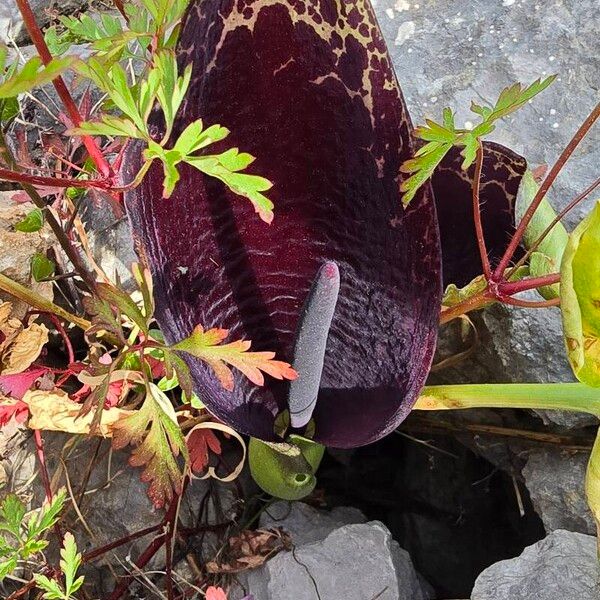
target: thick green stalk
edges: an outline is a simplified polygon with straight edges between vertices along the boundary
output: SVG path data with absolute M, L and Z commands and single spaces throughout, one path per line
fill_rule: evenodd
M 426 386 L 414 407 L 415 410 L 445 410 L 479 408 L 502 408 L 525 409 L 562 410 L 590 413 L 600 418 L 600 388 L 593 388 L 580 383 L 526 384 L 516 383 L 512 384 L 474 384 Z
M 40 311 L 52 313 L 63 319 L 72 323 L 85 330 L 91 328 L 91 322 L 85 319 L 72 314 L 60 307 L 41 295 L 26 287 L 16 282 L 0 273 L 0 289 L 12 296 L 26 303 L 32 307 Z

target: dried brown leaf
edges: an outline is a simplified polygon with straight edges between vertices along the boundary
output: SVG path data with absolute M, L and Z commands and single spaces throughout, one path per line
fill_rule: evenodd
M 48 329 L 42 324 L 33 323 L 26 328 L 20 331 L 14 338 L 2 357 L 2 366 L 1 371 L 3 375 L 19 373 L 25 371 L 38 357 L 43 347 L 48 341 Z
M 58 431 L 75 434 L 90 434 L 92 422 L 94 415 L 90 413 L 80 417 L 81 404 L 71 400 L 67 394 L 60 390 L 49 391 L 36 390 L 27 392 L 22 400 L 28 405 L 31 416 L 28 423 L 29 428 L 47 430 Z M 114 424 L 132 415 L 131 411 L 113 407 L 102 412 L 101 421 L 93 433 L 106 437 L 112 436 L 112 428 Z

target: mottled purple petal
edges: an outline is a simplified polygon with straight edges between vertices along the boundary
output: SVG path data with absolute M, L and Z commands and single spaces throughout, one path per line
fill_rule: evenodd
M 458 148 L 453 148 L 435 172 L 432 181 L 438 215 L 442 248 L 444 286 L 453 283 L 461 287 L 483 272 L 475 234 L 472 205 L 472 182 L 474 174 L 474 165 L 466 172 L 461 169 L 463 159 Z M 519 185 L 527 166 L 525 159 L 507 148 L 496 143 L 484 143 L 484 158 L 481 181 L 480 201 L 484 234 L 491 264 L 496 265 L 507 247 L 515 227 L 515 203 Z
M 195 325 L 230 328 L 232 338 L 251 338 L 254 350 L 274 350 L 282 360 L 291 361 L 300 313 L 319 268 L 327 261 L 335 261 L 341 273 L 340 293 L 329 334 L 320 393 L 315 410 L 316 440 L 329 446 L 350 447 L 369 443 L 392 431 L 410 411 L 425 380 L 435 346 L 441 289 L 439 239 L 433 203 L 426 188 L 403 212 L 399 190 L 399 165 L 413 153 L 410 124 L 383 39 L 368 2 L 300 1 L 204 0 L 193 2 L 181 34 L 179 56 L 182 65 L 193 62 L 193 80 L 177 130 L 201 116 L 207 125 L 218 123 L 232 130 L 222 149 L 235 146 L 258 157 L 249 171 L 268 177 L 275 184 L 269 194 L 275 203 L 275 222 L 269 226 L 258 219 L 248 201 L 231 193 L 219 182 L 189 168 L 182 169 L 182 180 L 170 200 L 161 199 L 161 173 L 158 165 L 126 200 L 139 251 L 153 268 L 158 322 L 171 343 L 189 334 Z M 237 373 L 234 393 L 224 391 L 208 367 L 188 358 L 199 395 L 214 414 L 243 433 L 274 441 L 274 417 L 287 407 L 288 384 L 269 380 L 264 388 L 255 387 Z M 128 177 L 139 167 L 139 148 L 132 147 L 125 162 Z

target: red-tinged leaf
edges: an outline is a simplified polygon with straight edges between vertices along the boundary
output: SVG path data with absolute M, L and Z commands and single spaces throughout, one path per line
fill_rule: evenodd
M 195 475 L 203 474 L 209 463 L 209 451 L 217 455 L 221 455 L 221 444 L 217 436 L 211 429 L 197 428 L 192 431 L 188 436 L 186 441 L 190 459 L 190 468 Z
M 14 417 L 17 423 L 22 423 L 27 419 L 28 413 L 28 407 L 26 403 L 16 399 L 2 398 L 0 395 L 0 428 L 5 426 Z
M 218 587 L 210 586 L 205 593 L 205 600 L 228 600 L 226 594 L 222 588 Z
M 0 376 L 0 393 L 7 395 L 19 400 L 23 398 L 24 394 L 31 388 L 35 381 L 47 373 L 49 369 L 45 367 L 32 367 L 23 372 L 14 374 Z
M 288 363 L 282 361 L 274 360 L 275 352 L 250 352 L 251 341 L 239 340 L 225 344 L 220 344 L 228 335 L 228 330 L 214 328 L 205 332 L 202 326 L 198 324 L 192 334 L 172 347 L 173 349 L 187 353 L 200 359 L 210 365 L 218 379 L 226 390 L 232 391 L 234 387 L 234 380 L 232 372 L 227 365 L 231 365 L 239 370 L 255 385 L 261 386 L 265 383 L 263 372 L 276 379 L 281 379 L 293 380 L 297 378 L 297 374 Z
M 163 171 L 158 163 L 150 169 L 141 185 L 126 193 L 126 206 L 140 254 L 147 258 L 155 284 L 156 318 L 169 344 L 182 340 L 198 322 L 208 330 L 221 327 L 230 330 L 231 339 L 251 340 L 255 351 L 274 351 L 279 359 L 291 363 L 303 307 L 317 273 L 329 260 L 339 266 L 341 283 L 339 297 L 329 331 L 318 398 L 314 414 L 315 440 L 330 446 L 349 447 L 370 443 L 395 429 L 411 409 L 427 376 L 436 341 L 441 296 L 439 236 L 432 197 L 427 184 L 404 210 L 398 185 L 406 178 L 398 169 L 415 151 L 409 118 L 379 29 L 369 2 L 323 0 L 310 3 L 302 15 L 293 0 L 242 3 L 225 0 L 192 0 L 182 26 L 178 52 L 181 65 L 192 65 L 194 75 L 174 128 L 175 138 L 196 119 L 228 128 L 231 134 L 209 151 L 215 153 L 237 147 L 257 158 L 248 169 L 274 183 L 269 195 L 275 206 L 273 223 L 268 225 L 220 181 L 184 164 L 180 180 L 168 202 L 162 198 Z M 234 392 L 225 391 L 210 366 L 194 356 L 186 355 L 197 391 L 211 412 L 236 430 L 275 442 L 274 418 L 288 408 L 288 384 L 269 378 L 260 389 L 234 368 Z M 140 169 L 142 144 L 131 143 L 123 163 L 123 181 L 131 181 Z M 161 128 L 161 115 L 151 117 L 151 126 Z
M 154 384 L 150 383 L 146 397 L 140 409 L 129 416 L 113 425 L 113 447 L 118 450 L 130 444 L 134 446 L 129 463 L 133 466 L 145 467 L 140 479 L 149 483 L 148 495 L 158 509 L 173 498 L 173 493 L 181 493 L 183 476 L 176 459 L 182 454 L 187 463 L 188 453 L 184 438 L 176 421 L 175 414 L 168 398 Z

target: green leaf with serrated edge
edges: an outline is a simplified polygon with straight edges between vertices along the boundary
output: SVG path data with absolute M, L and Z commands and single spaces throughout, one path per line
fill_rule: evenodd
M 432 175 L 435 169 L 453 145 L 445 142 L 423 156 L 406 161 L 400 168 L 401 172 L 408 173 L 413 173 L 410 177 L 402 182 L 400 190 L 404 193 L 402 201 L 405 206 L 413 199 L 419 189 Z
M 33 279 L 37 282 L 47 279 L 53 275 L 55 270 L 55 264 L 43 254 L 39 253 L 35 253 L 31 259 L 31 272 Z
M 18 564 L 18 558 L 15 556 L 13 556 L 6 561 L 0 562 L 0 582 L 4 580 L 5 577 L 11 573 L 17 568 Z
M 88 314 L 93 315 L 92 326 L 86 332 L 86 336 L 98 333 L 103 330 L 112 334 L 117 338 L 122 345 L 126 345 L 126 339 L 121 325 L 120 318 L 115 314 L 116 310 L 107 302 L 93 296 L 87 296 L 83 298 L 83 304 Z
M 181 492 L 183 477 L 176 460 L 177 456 L 182 455 L 187 463 L 188 457 L 185 441 L 178 424 L 173 420 L 174 410 L 168 408 L 170 401 L 155 384 L 149 382 L 146 397 L 140 409 L 113 425 L 113 445 L 115 449 L 120 449 L 130 444 L 134 446 L 130 460 L 131 466 L 143 466 L 142 480 L 149 483 L 149 495 L 156 507 L 161 507 L 173 497 L 173 492 Z
M 148 334 L 149 329 L 147 321 L 148 321 L 140 309 L 131 297 L 125 292 L 117 288 L 111 284 L 101 283 L 97 283 L 97 289 L 98 295 L 104 300 L 112 305 L 120 311 L 120 313 L 128 317 L 131 321 L 137 325 L 142 332 Z
M 430 179 L 436 168 L 452 145 L 463 147 L 462 153 L 464 158 L 462 168 L 466 170 L 474 163 L 481 138 L 495 130 L 494 122 L 512 113 L 550 85 L 554 81 L 555 75 L 542 80 L 539 79 L 526 88 L 519 83 L 514 84 L 503 90 L 493 108 L 487 108 L 472 102 L 471 110 L 483 120 L 471 130 L 455 128 L 452 111 L 448 108 L 443 109 L 443 126 L 430 119 L 426 119 L 426 125 L 417 127 L 414 132 L 416 137 L 428 142 L 425 147 L 418 150 L 413 157 L 401 166 L 401 172 L 413 174 L 401 184 L 401 190 L 404 194 L 402 201 L 405 206 L 412 200 L 421 186 Z
M 595 387 L 600 387 L 600 203 L 596 203 L 593 209 L 571 234 L 563 255 L 561 266 L 560 304 L 562 316 L 563 330 L 568 357 L 575 376 L 583 383 Z
M 14 494 L 8 494 L 4 499 L 0 507 L 0 530 L 7 531 L 17 538 L 21 537 L 20 536 L 21 527 L 26 510 L 25 504 Z
M 43 227 L 44 223 L 44 215 L 42 210 L 38 208 L 35 208 L 27 214 L 24 219 L 17 223 L 14 227 L 17 231 L 30 233 L 39 231 Z
M 205 173 L 222 181 L 235 193 L 249 199 L 262 220 L 271 224 L 274 216 L 273 212 L 274 204 L 261 192 L 269 190 L 272 186 L 271 182 L 263 177 L 230 171 L 227 167 L 228 161 L 235 160 L 232 154 L 226 152 L 223 160 L 223 155 L 219 155 L 184 157 L 185 162 Z M 237 160 L 247 161 L 248 155 L 242 155 L 242 159 Z
M 114 117 L 109 115 L 103 115 L 100 121 L 90 121 L 82 122 L 78 127 L 69 129 L 67 134 L 75 136 L 83 136 L 88 135 L 92 136 L 101 135 L 109 137 L 125 137 L 135 139 L 147 139 L 146 133 L 138 129 L 133 121 L 127 118 Z
M 537 248 L 536 255 L 532 255 L 530 259 L 530 268 L 531 276 L 538 277 L 559 271 L 564 250 L 568 242 L 569 236 L 563 224 L 559 221 L 544 238 Z M 555 219 L 557 215 L 546 197 L 544 197 L 527 227 L 523 239 L 523 243 L 527 249 L 531 248 L 538 239 Z M 527 171 L 522 177 L 515 206 L 515 214 L 517 222 L 521 220 L 534 198 L 539 188 L 531 172 Z M 559 298 L 559 283 L 537 290 L 545 299 Z
M 180 358 L 175 352 L 166 348 L 163 349 L 165 365 L 166 375 L 169 379 L 176 375 L 179 384 L 185 397 L 192 397 L 193 393 L 193 380 L 189 368 L 183 359 Z
M 84 580 L 83 577 L 76 578 L 77 573 L 82 561 L 82 556 L 78 551 L 74 536 L 70 533 L 66 533 L 63 542 L 63 547 L 60 554 L 61 555 L 60 566 L 65 578 L 65 595 L 68 597 L 75 593 L 81 586 Z
M 300 499 L 308 495 L 314 490 L 316 483 L 315 474 L 324 454 L 325 447 L 317 443 L 297 435 L 293 435 L 288 438 L 288 443 L 268 443 L 251 437 L 248 448 L 248 458 L 250 470 L 254 481 L 266 492 L 275 497 L 291 501 Z
M 19 102 L 17 97 L 13 97 L 0 100 L 0 123 L 7 123 L 13 119 L 19 114 L 20 108 Z
M 34 578 L 38 587 L 44 591 L 42 597 L 46 600 L 65 600 L 65 594 L 57 582 L 41 574 L 34 574 Z
M 70 57 L 54 59 L 47 65 L 43 65 L 41 58 L 36 56 L 27 61 L 20 69 L 16 69 L 11 75 L 3 80 L 0 84 L 0 98 L 11 98 L 23 93 L 27 92 L 51 82 L 59 76 L 66 70 L 74 65 L 76 61 L 75 57 Z
M 238 340 L 227 343 L 223 343 L 228 334 L 228 330 L 216 328 L 205 331 L 199 324 L 188 337 L 170 347 L 173 350 L 187 353 L 198 358 L 210 366 L 218 380 L 225 389 L 231 391 L 234 386 L 234 378 L 230 367 L 236 368 L 255 385 L 264 385 L 264 372 L 277 379 L 294 379 L 297 375 L 288 363 L 282 361 L 274 360 L 275 352 L 250 352 L 251 342 L 246 340 Z
M 31 538 L 37 536 L 46 531 L 55 525 L 64 506 L 66 498 L 66 490 L 60 489 L 54 496 L 50 504 L 45 503 L 36 516 L 33 517 L 28 524 L 28 532 Z

